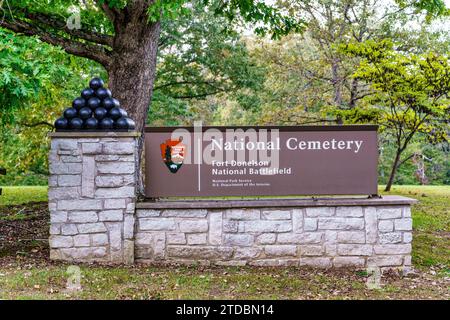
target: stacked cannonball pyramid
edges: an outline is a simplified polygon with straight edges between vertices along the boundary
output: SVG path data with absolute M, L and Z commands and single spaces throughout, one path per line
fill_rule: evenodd
M 98 78 L 94 78 L 89 82 L 89 87 L 81 91 L 81 96 L 72 101 L 72 107 L 65 109 L 62 117 L 55 121 L 55 125 L 56 131 L 125 131 L 135 129 L 135 124 L 133 120 L 127 117 L 127 113 L 124 109 L 120 108 L 120 104 L 118 100 L 112 97 L 110 90 L 104 87 L 104 83 L 102 79 Z

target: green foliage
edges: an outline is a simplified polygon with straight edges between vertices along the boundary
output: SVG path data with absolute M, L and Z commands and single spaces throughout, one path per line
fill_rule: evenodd
M 48 146 L 47 133 L 53 130 L 52 125 L 54 121 L 79 93 L 93 75 L 104 74 L 99 66 L 87 60 L 68 55 L 60 49 L 46 44 L 34 38 L 14 36 L 9 32 L 0 29 L 0 71 L 2 75 L 0 79 L 0 102 L 2 106 L 0 114 L 0 167 L 7 168 L 7 176 L 0 176 L 0 184 L 10 184 L 41 185 L 47 183 L 47 162 Z
M 159 52 L 157 72 L 153 100 L 148 119 L 149 124 L 168 124 L 172 125 L 192 122 L 194 115 L 188 106 L 196 100 L 201 100 L 213 95 L 225 94 L 229 98 L 238 101 L 243 108 L 251 108 L 257 105 L 257 91 L 261 89 L 264 78 L 265 69 L 261 66 L 257 65 L 254 59 L 250 56 L 247 48 L 237 32 L 224 32 L 225 18 L 219 17 L 207 10 L 198 1 L 189 14 L 181 17 L 176 21 L 163 21 L 162 26 L 161 46 Z
M 279 39 L 291 32 L 299 32 L 303 30 L 305 25 L 303 21 L 292 17 L 283 13 L 280 9 L 266 4 L 262 1 L 256 0 L 232 0 L 228 1 L 208 0 L 201 0 L 202 6 L 207 8 L 217 16 L 225 17 L 229 23 L 238 23 L 241 21 L 248 26 L 257 23 L 261 24 L 254 29 L 256 33 L 263 36 L 270 32 L 272 39 Z M 150 22 L 155 22 L 159 20 L 172 20 L 180 18 L 181 16 L 189 14 L 189 10 L 192 6 L 189 0 L 156 0 L 147 10 Z

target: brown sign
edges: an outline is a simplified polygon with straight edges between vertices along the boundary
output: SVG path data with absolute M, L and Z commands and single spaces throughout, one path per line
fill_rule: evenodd
M 277 127 L 270 126 L 258 127 L 146 127 L 145 144 L 146 196 L 152 198 L 178 196 L 248 196 L 271 195 L 377 195 L 377 163 L 378 159 L 377 138 L 377 126 L 367 125 L 365 126 L 311 126 Z

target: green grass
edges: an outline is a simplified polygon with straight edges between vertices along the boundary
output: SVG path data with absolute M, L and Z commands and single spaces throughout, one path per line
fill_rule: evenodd
M 432 266 L 443 265 L 449 272 L 450 264 L 450 186 L 394 186 L 389 193 L 381 192 L 384 194 L 397 194 L 417 199 L 419 202 L 412 207 L 413 229 L 412 257 L 414 266 L 421 268 Z
M 436 276 L 432 278 L 434 284 L 428 283 L 428 279 L 389 277 L 378 290 L 369 290 L 366 286 L 366 277 L 353 271 L 322 271 L 291 268 L 252 268 L 248 267 L 234 268 L 227 267 L 215 268 L 185 267 L 173 267 L 167 268 L 138 265 L 133 267 L 113 267 L 90 265 L 81 265 L 80 270 L 81 291 L 67 291 L 66 286 L 69 275 L 66 271 L 68 265 L 60 264 L 26 269 L 0 268 L 0 299 L 368 299 L 397 299 L 426 298 L 445 299 L 448 294 L 444 278 Z
M 327 271 L 290 268 L 236 268 L 180 267 L 159 267 L 142 265 L 113 267 L 97 265 L 80 265 L 82 290 L 74 292 L 66 290 L 68 264 L 39 261 L 32 267 L 25 258 L 11 257 L 13 263 L 2 264 L 0 259 L 0 299 L 416 299 L 450 299 L 450 294 L 448 281 L 450 273 L 450 186 L 395 186 L 391 192 L 382 194 L 396 194 L 418 199 L 419 203 L 415 204 L 412 209 L 413 223 L 413 263 L 419 275 L 411 278 L 393 277 L 383 278 L 382 287 L 376 290 L 368 290 L 365 283 L 367 274 L 364 270 L 333 270 Z M 46 200 L 46 187 L 6 187 L 0 199 L 0 204 L 9 205 Z
M 0 206 L 5 205 L 15 205 L 22 204 L 30 202 L 36 202 L 47 201 L 47 186 L 11 186 L 9 187 L 2 187 L 2 195 L 0 195 Z

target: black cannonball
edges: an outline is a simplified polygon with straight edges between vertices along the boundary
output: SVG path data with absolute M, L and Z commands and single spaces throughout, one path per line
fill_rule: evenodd
M 104 118 L 100 121 L 99 125 L 101 129 L 105 130 L 112 129 L 114 126 L 114 121 L 110 118 Z
M 103 107 L 108 110 L 109 110 L 115 107 L 120 107 L 120 104 L 118 100 L 114 98 L 108 97 L 107 96 L 102 102 Z
M 87 119 L 91 117 L 92 115 L 92 110 L 90 108 L 86 107 L 85 107 L 81 109 L 80 109 L 78 114 L 81 119 Z
M 127 117 L 128 115 L 126 111 L 124 109 L 120 108 L 119 109 L 121 113 L 121 117 Z
M 78 130 L 82 129 L 83 125 L 83 120 L 79 118 L 72 118 L 69 123 L 69 127 L 72 129 Z
M 76 117 L 77 115 L 77 110 L 75 108 L 71 107 L 66 109 L 65 108 L 64 114 L 63 112 L 65 118 L 67 119 L 71 119 Z
M 111 91 L 109 89 L 105 88 L 100 88 L 96 90 L 96 96 L 101 99 L 105 99 L 106 98 L 111 97 Z
M 91 98 L 95 95 L 95 91 L 91 88 L 84 88 L 86 89 L 82 90 L 81 95 L 85 100 L 89 100 Z
M 98 120 L 96 118 L 92 118 L 92 117 L 85 120 L 84 123 L 86 129 L 91 129 L 91 130 L 99 128 L 98 127 Z
M 121 117 L 115 121 L 115 126 L 113 126 L 117 129 L 126 130 L 128 129 L 128 122 L 126 117 Z
M 72 103 L 72 107 L 76 109 L 76 110 L 80 110 L 82 108 L 86 106 L 86 100 L 83 98 L 79 97 L 75 99 L 74 99 Z
M 131 120 L 133 119 L 127 117 L 126 120 L 127 118 L 128 125 L 128 129 L 130 130 L 135 129 L 135 124 L 134 120 Z
M 64 130 L 68 128 L 69 121 L 65 118 L 63 117 L 61 117 L 57 119 L 54 124 L 56 129 Z
M 98 78 L 93 78 L 90 82 L 89 84 L 90 88 L 95 90 L 100 88 L 103 87 L 104 83 L 102 79 Z
M 94 114 L 96 119 L 101 120 L 105 117 L 107 116 L 108 111 L 104 108 L 103 107 L 99 107 L 94 110 Z
M 101 105 L 101 101 L 100 99 L 96 97 L 93 97 L 89 99 L 87 103 L 89 108 L 93 109 L 97 108 Z
M 115 120 L 121 117 L 122 115 L 120 108 L 116 107 L 115 107 L 111 109 L 110 108 L 108 115 L 108 116 L 114 120 Z

